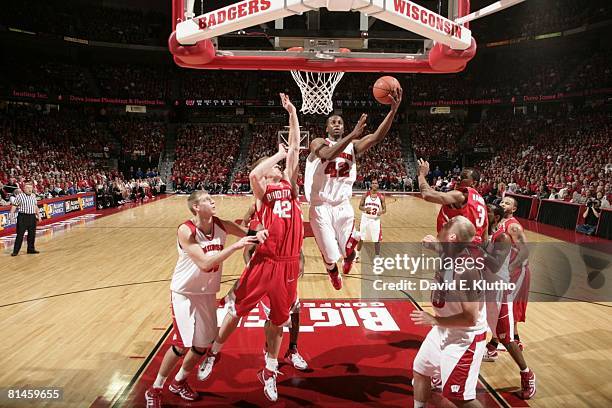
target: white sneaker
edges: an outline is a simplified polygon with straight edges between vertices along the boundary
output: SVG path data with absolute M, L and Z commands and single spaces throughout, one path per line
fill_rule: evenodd
M 308 365 L 307 363 L 297 350 L 288 350 L 286 354 L 285 355 L 285 361 L 291 364 L 292 364 L 295 369 L 303 371 L 308 369 Z
M 260 381 L 264 386 L 264 393 L 268 400 L 275 402 L 278 398 L 278 394 L 276 384 L 276 378 L 278 374 L 283 374 L 278 371 L 271 371 L 265 368 L 256 375 Z
M 217 356 L 213 354 L 209 354 L 204 360 L 199 367 L 197 375 L 198 380 L 203 381 L 209 378 L 212 372 L 213 367 L 215 363 Z

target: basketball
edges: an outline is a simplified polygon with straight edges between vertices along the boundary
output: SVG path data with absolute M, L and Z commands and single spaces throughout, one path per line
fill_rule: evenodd
M 397 79 L 391 76 L 383 76 L 376 80 L 373 87 L 373 96 L 379 103 L 383 104 L 388 105 L 392 103 L 392 99 L 390 95 L 393 91 L 397 89 L 401 89 L 401 85 Z

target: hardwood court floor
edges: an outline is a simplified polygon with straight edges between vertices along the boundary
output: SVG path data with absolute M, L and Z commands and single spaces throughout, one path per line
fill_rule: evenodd
M 3 255 L 0 312 L 3 341 L 0 346 L 0 388 L 24 386 L 58 386 L 64 388 L 64 402 L 50 406 L 88 406 L 96 401 L 113 401 L 127 386 L 171 323 L 169 305 L 169 282 L 176 258 L 176 227 L 190 216 L 184 197 L 173 197 L 124 211 L 75 227 L 65 233 L 38 239 L 41 255 L 11 258 L 7 249 Z M 612 320 L 610 305 L 579 302 L 563 303 L 530 303 L 527 323 L 519 328 L 527 347 L 525 356 L 538 377 L 538 395 L 528 404 L 535 407 L 578 406 L 612 406 L 612 350 L 609 340 L 612 336 Z M 388 200 L 388 214 L 383 217 L 384 242 L 419 241 L 423 236 L 435 231 L 437 207 L 412 196 Z M 306 299 L 359 298 L 361 293 L 360 278 L 348 276 L 342 291 L 335 291 L 329 283 L 313 238 L 305 240 L 306 272 L 300 283 L 300 295 Z M 519 385 L 518 373 L 507 355 L 502 355 L 497 363 L 483 363 L 482 375 L 496 389 L 511 389 Z M 241 218 L 250 202 L 249 198 L 217 197 L 218 216 L 232 220 Z M 234 255 L 224 265 L 223 294 L 243 270 L 242 256 Z M 545 236 L 527 232 L 529 241 L 555 241 Z M 1 406 L 11 405 L 2 400 Z

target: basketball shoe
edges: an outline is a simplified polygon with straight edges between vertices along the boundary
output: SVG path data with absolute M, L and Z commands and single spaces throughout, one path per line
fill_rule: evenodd
M 215 364 L 219 356 L 211 353 L 209 353 L 199 367 L 197 376 L 198 380 L 203 381 L 209 378 L 212 372 L 214 364 Z
M 328 271 L 328 272 L 331 282 L 333 286 L 336 290 L 340 290 L 342 287 L 342 278 L 337 269 L 336 267 L 334 271 Z
M 146 390 L 145 394 L 146 406 L 148 408 L 162 408 L 162 400 L 161 396 L 162 392 L 162 388 L 157 388 L 151 387 Z
M 285 361 L 293 366 L 297 370 L 303 371 L 308 369 L 308 364 L 304 359 L 299 353 L 297 349 L 293 349 L 287 351 L 284 357 Z
M 520 396 L 523 400 L 527 400 L 531 398 L 535 395 L 536 391 L 536 376 L 530 368 L 529 371 L 520 373 L 521 377 L 521 387 Z
M 195 401 L 199 398 L 199 394 L 191 389 L 186 379 L 178 382 L 175 378 L 168 386 L 169 391 L 180 396 L 183 399 L 187 401 Z
M 259 372 L 257 376 L 260 381 L 264 386 L 264 393 L 268 400 L 274 402 L 278 400 L 278 395 L 276 383 L 276 379 L 277 375 L 282 373 L 278 371 L 272 371 L 265 368 Z
M 485 352 L 483 356 L 483 361 L 488 362 L 493 362 L 497 360 L 498 358 L 498 354 L 497 347 L 492 345 L 488 343 L 486 346 L 486 348 Z

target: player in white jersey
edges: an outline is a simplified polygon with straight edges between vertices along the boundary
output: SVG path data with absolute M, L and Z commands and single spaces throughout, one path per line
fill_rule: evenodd
M 372 179 L 370 190 L 362 197 L 359 208 L 362 212 L 360 227 L 360 237 L 361 239 L 357 245 L 355 262 L 359 262 L 360 252 L 362 247 L 363 241 L 367 241 L 374 242 L 375 246 L 375 255 L 379 257 L 380 253 L 382 236 L 382 230 L 380 217 L 386 213 L 386 204 L 384 195 L 378 192 L 378 183 L 377 179 Z
M 177 241 L 178 258 L 170 286 L 171 292 L 173 323 L 172 346 L 167 350 L 154 383 L 145 393 L 147 407 L 161 407 L 161 391 L 166 379 L 180 358 L 184 356 L 181 367 L 168 387 L 171 392 L 177 394 L 183 399 L 189 401 L 197 400 L 199 396 L 187 383 L 186 378 L 215 338 L 218 332 L 216 295 L 220 288 L 220 279 L 222 271 L 222 263 L 233 253 L 253 243 L 264 241 L 268 231 L 260 231 L 257 236 L 245 236 L 247 230 L 230 221 L 221 220 L 215 216 L 216 212 L 215 202 L 207 192 L 200 190 L 192 193 L 187 200 L 188 206 L 194 217 L 179 226 Z M 232 245 L 225 247 L 227 234 L 243 237 Z
M 335 289 L 340 290 L 342 286 L 342 279 L 338 271 L 337 262 L 343 258 L 343 273 L 349 273 L 355 257 L 354 250 L 360 235 L 354 231 L 354 212 L 350 202 L 353 184 L 356 178 L 356 158 L 383 139 L 389 130 L 402 99 L 402 90 L 400 88 L 390 96 L 393 100 L 390 111 L 374 133 L 361 137 L 365 127 L 367 115 L 363 114 L 352 132 L 344 137 L 344 120 L 338 115 L 333 115 L 328 118 L 326 124 L 327 138 L 315 138 L 310 145 L 310 153 L 306 162 L 304 185 L 306 198 L 310 204 L 309 217 L 314 236 L 322 256 L 332 283 Z
M 432 377 L 440 378 L 442 383 L 442 395 L 460 407 L 482 407 L 476 398 L 476 387 L 481 363 L 486 343 L 487 321 L 483 292 L 472 284 L 481 280 L 484 267 L 484 258 L 483 251 L 471 243 L 476 231 L 472 223 L 464 216 L 456 216 L 443 226 L 436 238 L 432 236 L 425 237 L 423 241 L 425 248 L 436 250 L 444 261 L 443 265 L 449 264 L 448 259 L 452 259 L 453 268 L 436 271 L 435 283 L 442 285 L 456 284 L 458 289 L 463 281 L 466 290 L 439 289 L 432 291 L 433 315 L 423 311 L 412 311 L 411 318 L 416 325 L 433 325 L 422 344 L 413 363 L 414 408 L 425 408 L 430 397 Z

